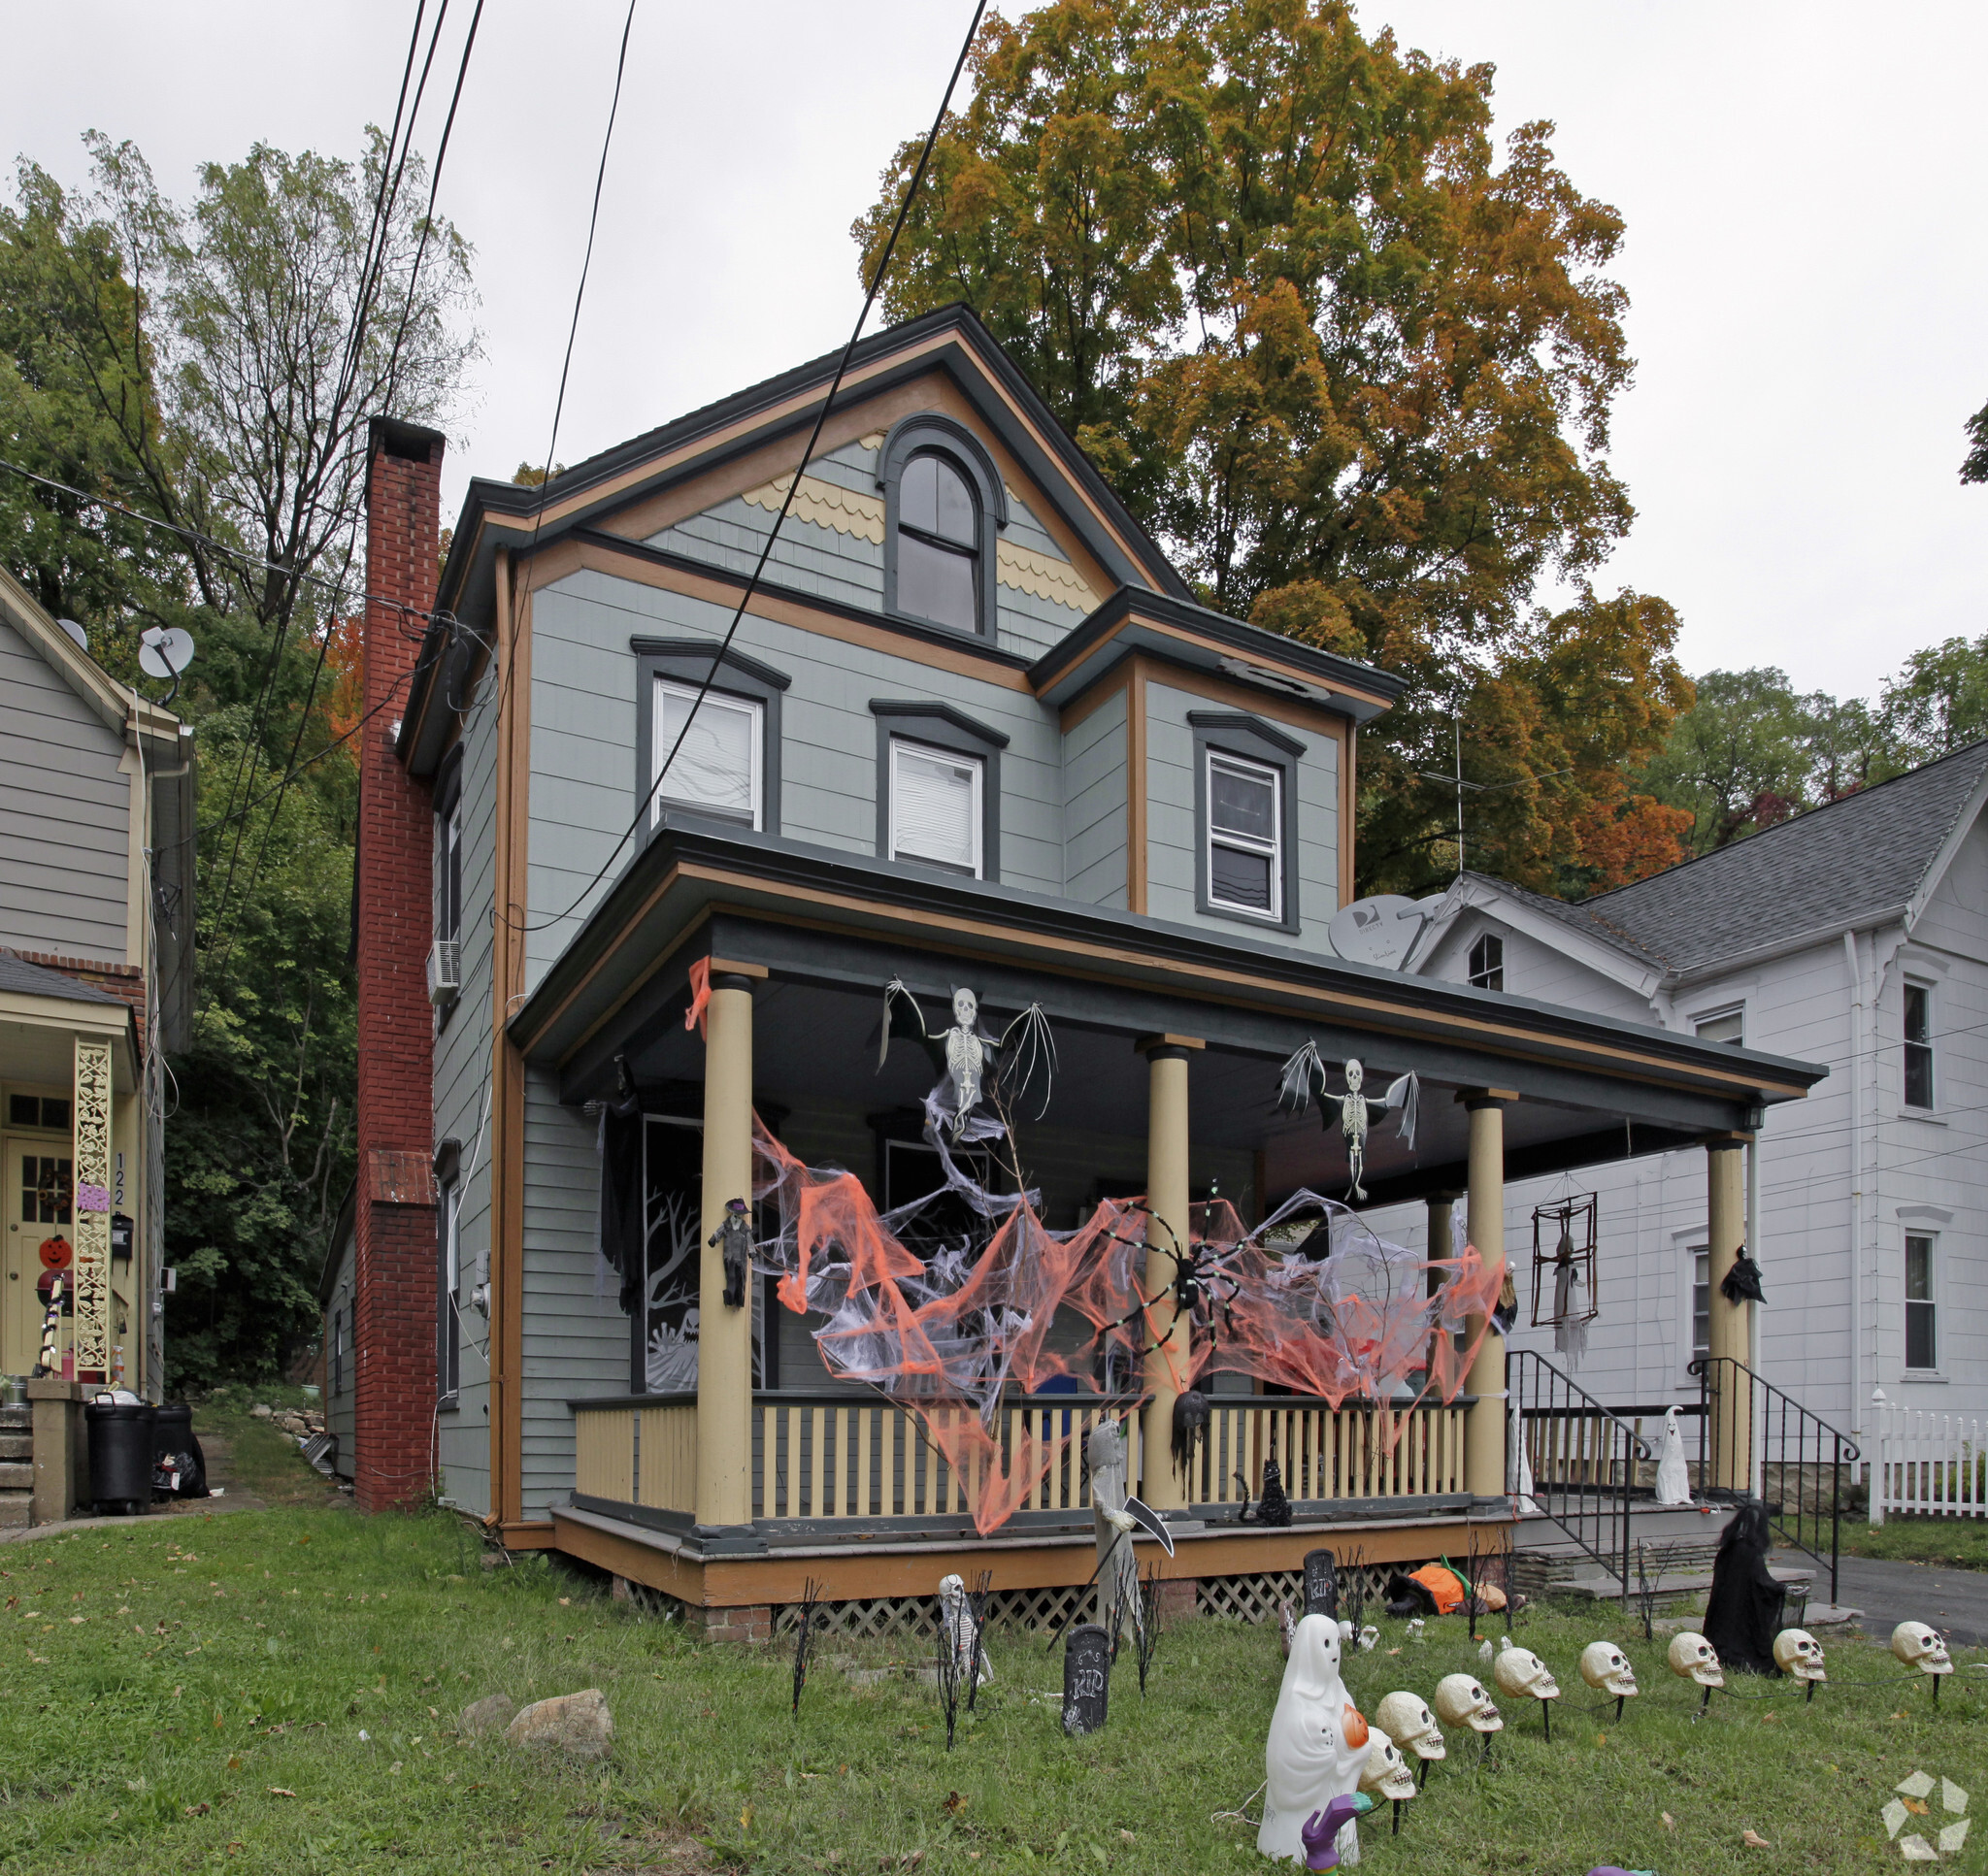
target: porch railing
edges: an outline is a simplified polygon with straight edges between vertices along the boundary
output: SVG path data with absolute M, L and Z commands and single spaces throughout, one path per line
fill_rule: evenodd
M 1508 1355 L 1508 1390 L 1519 1412 L 1521 1436 L 1531 1472 L 1534 1503 L 1588 1556 L 1620 1582 L 1625 1598 L 1630 1589 L 1631 1503 L 1640 1463 L 1650 1460 L 1651 1448 L 1629 1423 L 1535 1352 L 1515 1349 Z
M 1887 1515 L 1988 1517 L 1988 1420 L 1886 1405 L 1873 1408 L 1875 1446 L 1872 1464 L 1869 1501 L 1869 1523 L 1880 1526 Z
M 1336 1410 L 1323 1403 L 1285 1398 L 1214 1396 L 1209 1399 L 1209 1421 L 1205 1441 L 1196 1454 L 1187 1497 L 1198 1505 L 1240 1505 L 1262 1495 L 1265 1461 L 1276 1460 L 1285 1495 L 1293 1501 L 1403 1498 L 1465 1495 L 1464 1439 L 1468 1403 L 1425 1403 L 1397 1409 L 1369 1401 L 1350 1401 Z

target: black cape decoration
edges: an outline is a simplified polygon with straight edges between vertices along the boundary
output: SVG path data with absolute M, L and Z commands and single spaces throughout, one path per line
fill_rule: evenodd
M 1185 1477 L 1190 1471 L 1196 1447 L 1206 1434 L 1210 1417 L 1208 1398 L 1200 1391 L 1191 1389 L 1176 1397 L 1173 1409 L 1171 1431 L 1171 1452 L 1176 1470 Z
M 1756 1498 L 1743 1501 L 1720 1540 L 1702 1631 L 1726 1668 L 1775 1676 L 1779 1671 L 1773 1658 L 1773 1640 L 1781 1628 L 1785 1589 L 1770 1572 L 1767 1560 L 1772 1541 L 1768 1507 Z
M 603 1104 L 600 1133 L 601 1175 L 598 1222 L 601 1254 L 620 1278 L 619 1306 L 624 1315 L 636 1316 L 641 1308 L 644 1278 L 644 1113 L 631 1085 L 614 1101 Z
M 1720 1284 L 1721 1295 L 1730 1302 L 1737 1304 L 1742 1301 L 1764 1302 L 1760 1267 L 1742 1245 L 1739 1249 L 1734 1263 Z

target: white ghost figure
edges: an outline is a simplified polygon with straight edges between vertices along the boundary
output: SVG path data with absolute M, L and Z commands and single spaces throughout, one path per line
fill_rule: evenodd
M 1503 1721 L 1486 1691 L 1474 1677 L 1459 1673 L 1444 1677 L 1439 1684 L 1434 1698 L 1435 1712 L 1444 1724 L 1454 1727 L 1463 1726 L 1480 1733 L 1502 1730 Z
M 1677 1408 L 1673 1405 L 1666 1410 L 1660 1444 L 1655 1483 L 1655 1498 L 1658 1504 L 1668 1506 L 1685 1505 L 1691 1502 L 1691 1485 L 1683 1439 L 1677 1421 Z
M 1579 1660 L 1579 1670 L 1585 1683 L 1592 1688 L 1619 1697 L 1633 1696 L 1639 1694 L 1632 1663 L 1615 1644 L 1606 1641 L 1598 1641 L 1587 1645 Z
M 1266 1750 L 1267 1788 L 1257 1848 L 1264 1856 L 1302 1863 L 1307 1856 L 1301 1833 L 1308 1819 L 1337 1796 L 1351 1794 L 1359 1785 L 1368 1755 L 1370 1730 L 1348 1696 L 1341 1675 L 1341 1639 L 1336 1622 L 1315 1613 L 1299 1620 L 1269 1731 Z M 1342 1862 L 1353 1862 L 1359 1854 L 1356 1827 L 1348 1822 L 1338 1839 Z
M 1446 1748 L 1435 1717 L 1420 1696 L 1406 1691 L 1396 1691 L 1383 1697 L 1376 1710 L 1375 1725 L 1405 1753 L 1411 1753 L 1420 1760 L 1441 1761 L 1446 1757 Z
M 1943 1675 L 1952 1673 L 1952 1662 L 1945 1643 L 1935 1629 L 1924 1624 L 1909 1621 L 1899 1624 L 1893 1631 L 1890 1645 L 1894 1656 L 1904 1663 L 1917 1667 L 1925 1674 Z
M 1501 1691 L 1511 1696 L 1549 1700 L 1560 1697 L 1557 1683 L 1541 1660 L 1532 1652 L 1514 1645 L 1509 1635 L 1501 1637 L 1493 1667 L 1494 1677 Z
M 953 1572 L 942 1578 L 939 1590 L 943 1622 L 950 1654 L 960 1685 L 964 1686 L 968 1675 L 976 1671 L 976 1655 L 978 1655 L 976 1686 L 984 1686 L 992 1679 L 992 1669 L 978 1641 L 979 1631 L 962 1577 Z
M 1516 1515 L 1522 1517 L 1539 1516 L 1541 1511 L 1534 1498 L 1535 1483 L 1528 1451 L 1525 1443 L 1519 1402 L 1514 1399 L 1509 1410 L 1508 1451 L 1510 1456 L 1508 1466 L 1508 1492 L 1514 1498 Z
M 1803 1682 L 1822 1682 L 1826 1680 L 1824 1651 L 1811 1634 L 1800 1629 L 1787 1629 L 1777 1633 L 1773 1644 L 1773 1653 L 1776 1665 L 1785 1673 Z
M 1403 1801 L 1416 1796 L 1414 1776 L 1397 1746 L 1384 1732 L 1377 1730 L 1372 1734 L 1358 1787 L 1382 1800 Z
M 1679 1677 L 1689 1679 L 1702 1687 L 1724 1688 L 1723 1671 L 1716 1653 L 1704 1635 L 1686 1630 L 1673 1636 L 1666 1653 L 1671 1670 Z

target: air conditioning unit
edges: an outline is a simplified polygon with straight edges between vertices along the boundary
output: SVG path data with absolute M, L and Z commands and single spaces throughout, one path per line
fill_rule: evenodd
M 440 1005 L 452 1003 L 461 991 L 461 945 L 459 940 L 435 939 L 431 946 L 427 967 L 428 997 L 431 1004 Z

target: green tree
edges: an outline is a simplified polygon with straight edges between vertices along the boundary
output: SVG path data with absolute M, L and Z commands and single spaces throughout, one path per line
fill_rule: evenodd
M 1988 735 L 1988 634 L 1971 642 L 1956 636 L 1911 655 L 1899 675 L 1885 683 L 1881 693 L 1878 716 L 1893 763 L 1903 768 L 1933 760 Z
M 1640 726 L 1628 761 L 1655 751 L 1687 686 L 1672 655 L 1675 618 L 1659 601 L 1592 598 L 1588 585 L 1633 514 L 1607 459 L 1609 410 L 1632 371 L 1620 324 L 1626 297 L 1606 273 L 1622 238 L 1616 212 L 1580 194 L 1553 160 L 1548 123 L 1520 125 L 1500 155 L 1491 139 L 1491 68 L 1436 62 L 1359 29 L 1342 0 L 1056 0 L 1014 22 L 990 17 L 977 46 L 975 101 L 946 126 L 884 293 L 899 317 L 965 298 L 1014 351 L 1059 415 L 1213 606 L 1403 673 L 1410 694 L 1363 739 L 1362 831 L 1377 869 L 1363 883 L 1415 888 L 1438 880 L 1454 797 L 1426 774 L 1447 764 L 1451 721 L 1463 717 L 1467 766 L 1525 768 L 1504 821 L 1529 829 L 1505 849 L 1515 877 L 1549 886 L 1598 810 L 1619 812 L 1619 773 L 1574 763 L 1514 700 L 1549 638 L 1579 650 L 1591 638 L 1536 609 L 1535 591 L 1555 578 L 1581 595 L 1572 613 L 1617 606 L 1651 675 L 1654 708 L 1627 708 L 1614 727 Z M 867 272 L 902 198 L 919 146 L 908 142 L 884 175 L 881 198 L 854 228 Z M 1574 785 L 1535 788 L 1550 767 L 1572 767 Z M 1629 848 L 1660 863 L 1665 843 L 1638 838 Z
M 1697 678 L 1695 706 L 1677 717 L 1660 752 L 1642 769 L 1641 783 L 1656 799 L 1691 814 L 1689 844 L 1694 853 L 1708 852 L 1763 826 L 1772 825 L 1806 806 L 1809 758 L 1806 741 L 1811 710 L 1780 669 L 1759 668 L 1737 672 L 1715 671 Z

